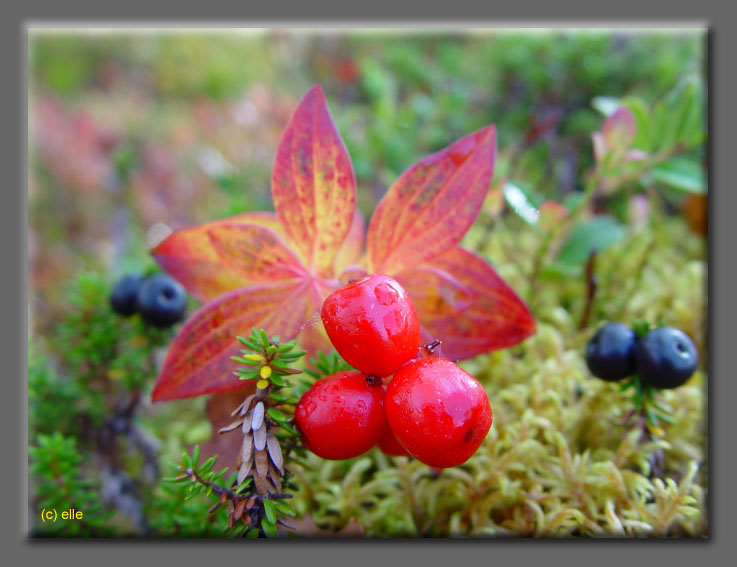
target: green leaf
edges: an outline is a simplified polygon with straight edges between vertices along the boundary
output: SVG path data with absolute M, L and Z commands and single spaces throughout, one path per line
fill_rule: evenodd
M 288 418 L 284 413 L 277 409 L 273 408 L 270 408 L 266 410 L 267 415 L 272 418 L 275 422 L 281 423 L 287 420 Z
M 237 338 L 241 344 L 242 344 L 252 351 L 260 351 L 260 348 L 257 343 L 251 340 L 238 336 Z
M 305 353 L 305 351 L 296 351 L 292 353 L 281 353 L 277 359 L 280 360 L 289 362 L 293 362 L 297 360 L 302 357 Z
M 655 106 L 655 127 L 654 140 L 659 141 L 659 149 L 670 150 L 678 143 L 686 147 L 691 147 L 701 142 L 703 135 L 703 124 L 701 114 L 702 97 L 696 81 L 689 79 L 682 82 L 677 86 L 660 102 Z
M 285 394 L 281 394 L 273 392 L 271 392 L 267 397 L 278 403 L 289 403 L 290 396 Z
M 278 348 L 278 352 L 281 353 L 285 353 L 293 349 L 296 345 L 296 341 L 293 341 L 293 340 L 283 344 Z
M 255 369 L 257 370 L 241 372 L 243 371 L 236 371 L 236 375 L 240 377 L 238 378 L 245 381 L 252 380 L 259 378 L 260 374 L 259 375 L 260 369 Z
M 275 506 L 273 501 L 266 498 L 263 502 L 266 517 L 271 524 L 276 524 L 277 519 L 276 514 Z
M 285 431 L 293 436 L 298 436 L 300 435 L 298 431 L 293 427 L 292 426 L 287 424 L 288 423 L 280 423 L 280 427 Z
M 674 418 L 671 416 L 665 413 L 658 411 L 654 411 L 655 414 L 660 420 L 670 424 L 674 424 L 676 422 Z
M 261 527 L 266 535 L 271 538 L 276 538 L 278 534 L 277 533 L 276 524 L 268 521 L 268 519 L 263 519 L 261 523 Z
M 277 511 L 285 515 L 292 517 L 296 517 L 296 512 L 287 504 L 281 501 L 277 500 L 273 501 Z
M 578 265 L 574 266 L 570 266 L 557 261 L 553 261 L 540 272 L 541 279 L 548 281 L 562 281 L 580 278 L 582 273 L 582 266 Z
M 270 342 L 267 334 L 263 329 L 259 329 L 260 337 L 263 348 L 267 348 L 270 344 Z
M 631 321 L 631 326 L 633 330 L 638 337 L 642 337 L 648 333 L 650 329 L 650 325 L 648 321 L 639 319 Z
M 198 464 L 200 453 L 199 445 L 196 445 L 193 452 L 192 459 L 192 464 L 193 468 L 196 468 Z
M 654 108 L 654 138 L 657 142 L 656 149 L 664 151 L 670 151 L 675 144 L 678 132 L 679 132 L 681 119 L 678 106 L 678 93 L 675 91 L 671 91 L 664 100 L 658 102 Z
M 216 456 L 212 456 L 204 462 L 202 466 L 200 468 L 201 473 L 207 473 L 211 471 L 215 463 L 217 458 Z
M 635 117 L 636 127 L 636 133 L 631 148 L 642 150 L 647 152 L 651 150 L 652 146 L 651 130 L 652 126 L 651 110 L 646 102 L 639 98 L 635 97 L 626 97 L 621 100 L 621 103 L 629 108 Z
M 239 364 L 249 366 L 258 366 L 260 367 L 263 363 L 263 361 L 257 360 L 246 359 L 241 357 L 233 356 L 230 359 Z
M 612 217 L 607 215 L 600 215 L 577 226 L 570 235 L 560 252 L 556 261 L 562 264 L 571 266 L 580 265 L 586 262 L 592 250 L 604 250 L 620 239 L 625 233 L 625 228 Z
M 647 407 L 646 406 L 645 411 L 648 423 L 653 426 L 657 427 L 658 425 L 658 419 L 656 414 L 651 408 Z
M 649 171 L 649 175 L 652 180 L 665 184 L 673 188 L 686 192 L 700 194 L 706 193 L 706 183 L 704 171 L 700 164 L 695 160 L 687 158 L 672 158 L 653 168 Z
M 619 100 L 617 97 L 605 96 L 599 96 L 592 99 L 592 106 L 595 110 L 599 111 L 602 115 L 607 116 L 611 114 L 621 105 Z
M 688 148 L 695 146 L 701 143 L 704 135 L 703 112 L 703 98 L 699 81 L 693 77 L 686 81 L 681 97 L 681 116 L 680 127 L 677 135 L 677 139 L 680 144 Z
M 281 378 L 275 373 L 272 373 L 271 377 L 270 375 L 270 380 L 275 386 L 280 387 L 285 387 L 289 386 L 289 383 Z

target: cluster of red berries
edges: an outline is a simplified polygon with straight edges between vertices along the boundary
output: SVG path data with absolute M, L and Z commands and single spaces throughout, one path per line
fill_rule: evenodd
M 478 381 L 451 361 L 435 357 L 418 358 L 420 351 L 420 324 L 414 307 L 407 293 L 395 279 L 375 273 L 327 296 L 322 309 L 322 319 L 329 338 L 340 355 L 359 372 L 338 373 L 317 381 L 301 398 L 296 407 L 295 422 L 308 449 L 324 459 L 341 460 L 359 456 L 375 445 L 387 455 L 413 457 L 430 466 L 444 468 L 460 465 L 473 455 L 487 435 L 492 423 L 492 411 L 485 391 Z

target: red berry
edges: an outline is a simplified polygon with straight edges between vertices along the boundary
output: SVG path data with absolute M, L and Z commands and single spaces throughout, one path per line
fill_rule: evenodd
M 396 438 L 388 425 L 387 426 L 384 433 L 377 443 L 378 448 L 385 454 L 389 456 L 411 456 L 409 452 L 403 447 Z
M 364 374 L 354 372 L 341 372 L 317 381 L 301 398 L 295 408 L 295 423 L 302 435 L 306 447 L 320 457 L 332 460 L 343 460 L 359 456 L 375 445 L 387 427 L 382 405 L 384 391 L 380 384 L 369 385 Z
M 390 428 L 387 420 L 385 429 L 377 444 L 378 448 L 385 454 L 389 456 L 405 456 L 412 457 L 402 446 L 396 438 Z M 387 389 L 387 385 L 383 385 L 384 393 Z
M 323 303 L 322 319 L 329 338 L 340 355 L 350 364 L 365 374 L 383 377 L 393 374 L 404 364 L 416 356 L 420 343 L 420 324 L 414 307 L 407 293 L 395 279 L 375 273 L 330 294 Z
M 384 400 L 385 413 L 392 431 L 399 442 L 411 455 L 429 466 L 444 468 L 460 465 L 472 456 L 486 437 L 492 422 L 492 412 L 485 390 L 478 381 L 451 361 L 435 358 L 426 358 L 408 364 L 398 371 L 389 385 Z

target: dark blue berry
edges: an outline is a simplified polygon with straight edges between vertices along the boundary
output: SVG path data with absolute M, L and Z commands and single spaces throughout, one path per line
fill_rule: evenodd
M 137 309 L 144 321 L 149 324 L 159 327 L 167 327 L 179 321 L 184 315 L 186 304 L 186 292 L 180 284 L 165 274 L 156 274 L 146 279 L 139 289 L 137 297 Z
M 135 313 L 136 309 L 136 302 L 137 294 L 141 285 L 144 280 L 143 276 L 135 274 L 128 274 L 118 280 L 113 289 L 110 299 L 110 303 L 114 311 L 123 316 L 127 317 Z
M 679 387 L 687 381 L 696 370 L 699 358 L 697 349 L 692 340 L 684 333 L 677 329 L 669 327 L 661 327 L 653 330 L 640 339 L 636 352 L 636 363 L 637 371 L 645 384 L 660 389 L 667 389 Z
M 607 381 L 617 381 L 625 378 L 633 374 L 635 370 L 635 364 L 634 351 L 637 340 L 635 332 L 627 326 L 617 323 L 610 323 L 601 327 L 588 343 L 586 351 L 586 361 L 590 371 L 594 376 Z

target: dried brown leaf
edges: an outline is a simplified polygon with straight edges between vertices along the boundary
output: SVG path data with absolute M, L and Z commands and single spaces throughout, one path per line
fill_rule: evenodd
M 264 406 L 263 402 L 259 401 L 254 408 L 251 426 L 251 428 L 255 431 L 262 427 L 264 416 Z
M 240 468 L 237 477 L 237 484 L 240 485 L 246 478 L 250 472 L 253 464 L 253 460 L 252 459 L 247 462 L 243 463 Z
M 217 502 L 208 510 L 208 513 L 212 514 L 214 512 L 223 504 L 227 501 L 228 498 L 226 493 L 222 492 L 219 497 Z
M 271 461 L 272 461 L 281 474 L 284 474 L 283 465 L 283 458 L 281 448 L 278 440 L 275 436 L 271 434 L 267 434 L 266 440 L 266 444 Z
M 242 431 L 244 434 L 248 433 L 251 429 L 252 420 L 253 418 L 253 414 L 254 410 L 249 410 L 244 417 L 242 425 Z
M 245 414 L 250 408 L 251 403 L 255 397 L 255 394 L 251 394 L 239 405 L 235 408 L 231 414 L 233 417 L 236 413 L 240 413 L 241 416 L 245 415 Z
M 252 457 L 253 449 L 253 441 L 252 436 L 249 432 L 244 438 L 242 448 L 240 455 L 241 462 L 245 462 L 249 461 Z
M 218 432 L 222 434 L 222 433 L 226 433 L 233 430 L 237 428 L 243 424 L 243 419 L 239 418 L 225 427 L 221 428 Z
M 266 452 L 261 450 L 256 452 L 254 458 L 257 475 L 258 476 L 266 478 L 268 474 L 268 456 Z
M 234 416 L 239 412 L 241 411 L 241 410 L 244 406 L 245 402 L 243 402 L 235 408 L 231 413 L 231 414 L 229 415 Z
M 265 423 L 262 423 L 261 427 L 253 432 L 254 446 L 257 451 L 263 451 L 266 445 L 266 430 Z
M 267 495 L 271 490 L 270 482 L 269 484 L 267 477 L 263 477 L 258 475 L 254 475 L 254 481 L 258 493 L 263 496 Z
M 236 506 L 233 513 L 234 519 L 235 521 L 239 521 L 243 514 L 246 504 L 246 500 L 240 500 Z
M 269 477 L 277 492 L 282 492 L 281 476 L 278 470 L 272 465 L 269 466 Z

